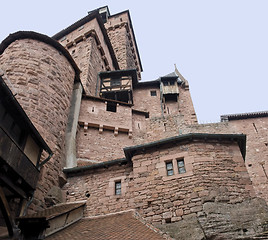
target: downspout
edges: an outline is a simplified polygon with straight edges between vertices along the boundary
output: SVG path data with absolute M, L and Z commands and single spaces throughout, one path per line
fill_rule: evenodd
M 65 168 L 72 168 L 77 166 L 76 151 L 76 135 L 80 110 L 83 88 L 81 83 L 79 82 L 75 82 L 74 84 L 71 101 L 70 111 L 68 119 L 66 134 L 65 138 L 66 142 L 66 163 Z
M 162 117 L 164 117 L 163 101 L 163 96 L 162 83 L 161 78 L 159 82 L 161 83 L 159 83 L 160 85 L 160 97 L 161 111 Z

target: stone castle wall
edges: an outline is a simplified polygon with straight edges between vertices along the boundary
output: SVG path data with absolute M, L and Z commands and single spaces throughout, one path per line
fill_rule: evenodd
M 115 53 L 117 59 L 119 64 L 119 69 L 137 69 L 139 80 L 141 77 L 140 73 L 141 71 L 141 64 L 138 58 L 138 51 L 135 44 L 134 36 L 130 28 L 132 27 L 129 21 L 128 12 L 123 12 L 123 13 L 109 17 L 107 22 L 105 25 L 107 32 Z
M 63 45 L 69 52 L 72 56 L 76 62 L 81 71 L 80 77 L 86 94 L 95 96 L 96 92 L 96 88 L 98 75 L 99 72 L 104 71 L 114 70 L 113 61 L 102 31 L 96 19 L 93 20 L 83 25 L 77 29 L 71 32 L 58 41 Z
M 93 99 L 83 99 L 81 106 L 79 120 L 80 127 L 77 133 L 77 158 L 98 161 L 107 161 L 125 157 L 123 150 L 124 147 L 133 145 L 132 134 L 132 111 L 130 106 L 126 105 L 117 104 L 116 112 L 107 111 L 107 102 Z
M 134 108 L 142 111 L 149 112 L 151 118 L 152 117 L 161 116 L 161 108 L 160 93 L 159 86 L 143 86 L 145 87 L 140 87 L 136 88 L 133 90 Z M 156 92 L 156 96 L 151 96 L 151 91 L 155 91 Z
M 186 128 L 187 124 L 196 123 L 196 117 L 188 89 L 180 88 L 181 93 L 178 98 L 178 102 L 170 103 L 165 104 L 172 109 L 168 112 L 164 111 L 160 98 L 160 91 L 158 87 L 154 86 L 136 87 L 133 92 L 134 106 L 117 104 L 116 112 L 107 111 L 107 102 L 92 98 L 83 99 L 81 106 L 79 120 L 80 128 L 77 135 L 77 150 L 78 158 L 101 161 L 107 161 L 124 157 L 123 148 L 137 144 L 141 144 L 166 138 L 178 135 L 182 133 L 182 129 Z M 156 91 L 156 96 L 151 96 L 151 91 Z M 147 117 L 142 112 L 150 113 Z M 189 108 L 185 108 L 184 105 L 189 105 Z M 92 144 L 84 144 L 89 141 Z
M 268 168 L 268 164 L 266 160 L 268 157 L 268 141 L 267 137 L 268 121 L 268 117 L 261 117 L 259 118 L 251 118 L 239 120 L 233 120 L 228 122 L 224 122 L 207 124 L 200 124 L 184 126 L 181 126 L 180 131 L 182 134 L 193 133 L 208 133 L 223 134 L 227 133 L 238 134 L 247 134 L 247 146 L 245 164 L 257 196 L 263 198 L 268 203 L 268 197 L 267 193 L 268 191 L 267 178 Z
M 247 134 L 247 148 L 246 159 L 245 163 L 256 193 L 256 195 L 264 199 L 268 202 L 268 183 L 267 185 L 268 177 L 268 137 L 267 133 L 268 127 L 268 117 L 264 117 L 262 118 L 251 118 L 243 120 L 233 120 L 228 123 L 231 129 L 234 129 L 235 132 Z
M 234 202 L 241 202 L 245 199 L 254 196 L 253 188 L 238 146 L 234 143 L 223 143 L 219 144 L 217 141 L 208 143 L 198 142 L 168 145 L 141 152 L 132 158 L 133 163 L 133 167 L 126 165 L 89 171 L 85 173 L 69 176 L 68 181 L 65 187 L 68 191 L 68 201 L 87 200 L 87 204 L 93 211 L 87 211 L 89 215 L 102 214 L 113 205 L 118 205 L 115 211 L 120 211 L 135 207 L 142 215 L 146 219 L 150 222 L 165 222 L 165 220 L 171 218 L 172 223 L 178 221 L 185 215 L 193 213 L 197 213 L 202 210 L 202 205 L 204 201 L 236 203 Z M 124 190 L 122 196 L 115 196 L 114 187 L 113 183 L 118 180 L 122 180 Z M 176 165 L 176 160 L 184 158 L 186 173 L 179 174 Z M 167 176 L 165 162 L 173 160 L 174 176 Z M 83 195 L 87 189 L 91 195 L 88 199 Z M 105 203 L 99 207 L 99 203 Z M 98 208 L 98 212 L 93 210 Z M 95 201 L 97 197 L 99 200 Z
M 11 84 L 7 83 L 21 105 L 41 135 L 50 147 L 54 154 L 51 160 L 42 168 L 39 181 L 35 195 L 35 205 L 44 206 L 44 197 L 53 185 L 59 186 L 59 180 L 58 176 L 62 174 L 61 172 L 65 159 L 65 132 L 68 116 L 75 73 L 72 67 L 66 58 L 57 50 L 46 43 L 31 39 L 22 39 L 11 43 L 0 57 L 0 63 L 1 67 L 6 73 Z
M 138 154 L 133 157 L 133 175 L 137 187 L 134 194 L 136 195 L 135 204 L 140 210 L 141 214 L 150 222 L 163 222 L 167 221 L 175 222 L 182 219 L 183 216 L 202 211 L 202 205 L 205 201 L 226 202 L 233 203 L 244 199 L 249 198 L 253 195 L 253 189 L 242 158 L 239 148 L 235 144 L 210 142 L 212 143 L 194 142 L 192 143 L 178 144 L 168 145 L 164 147 Z M 177 164 L 176 160 L 184 158 L 186 173 L 178 174 Z M 173 161 L 174 172 L 174 176 L 167 176 L 166 167 L 165 163 Z
M 133 165 L 116 165 L 108 167 L 89 170 L 79 173 L 69 174 L 68 181 L 64 188 L 67 193 L 67 201 L 87 200 L 87 216 L 95 216 L 132 209 L 137 210 L 145 220 L 169 231 L 179 232 L 175 228 L 185 223 L 189 225 L 182 234 L 189 234 L 184 239 L 198 239 L 190 235 L 196 231 L 203 236 L 212 236 L 220 233 L 224 236 L 239 236 L 265 230 L 259 226 L 265 222 L 265 217 L 263 213 L 265 206 L 264 202 L 255 198 L 255 194 L 239 148 L 236 142 L 217 141 L 192 141 L 166 145 L 137 152 L 132 159 Z M 177 159 L 184 159 L 186 173 L 179 174 L 177 167 Z M 167 177 L 166 162 L 173 161 L 174 175 Z M 122 183 L 122 195 L 115 195 L 115 184 L 118 180 Z M 247 223 L 236 218 L 243 215 Z M 221 225 L 217 224 L 221 217 Z
M 102 169 L 94 169 L 90 171 L 83 175 L 79 174 L 76 176 L 69 178 L 67 183 L 64 187 L 65 191 L 66 189 L 67 201 L 87 200 L 85 216 L 96 216 L 105 214 L 118 212 L 123 210 L 132 209 L 134 208 L 133 192 L 129 189 L 133 189 L 134 185 L 132 169 L 133 168 L 129 165 L 118 166 L 120 165 Z M 119 196 L 116 197 L 114 187 L 117 180 L 121 180 L 122 186 L 122 194 Z M 90 195 L 88 198 L 85 193 L 89 193 Z

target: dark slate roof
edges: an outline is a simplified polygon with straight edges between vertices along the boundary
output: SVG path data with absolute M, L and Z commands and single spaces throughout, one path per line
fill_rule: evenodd
M 141 240 L 163 240 L 164 238 L 160 233 L 153 230 L 146 226 L 145 224 L 135 217 L 133 212 L 125 212 L 101 217 L 93 218 L 84 218 L 64 229 L 46 238 L 48 240 L 64 240 L 68 239 L 79 240 L 118 240 L 122 239 Z
M 20 217 L 17 219 L 23 220 L 36 219 L 40 218 L 44 218 L 47 220 L 51 219 L 57 216 L 59 216 L 66 213 L 78 208 L 86 204 L 86 202 L 84 201 L 82 202 L 68 203 L 56 205 L 52 207 L 45 209 L 36 213 Z
M 134 86 L 135 88 L 138 87 L 153 86 L 159 87 L 160 83 L 159 79 L 151 81 L 142 81 L 138 82 L 138 84 Z
M 197 133 L 190 133 L 188 134 L 180 135 L 163 139 L 156 141 L 139 145 L 127 147 L 123 149 L 126 157 L 131 162 L 131 158 L 139 151 L 143 151 L 147 149 L 153 148 L 157 148 L 166 144 L 178 143 L 179 142 L 198 140 L 206 142 L 206 141 L 211 140 L 236 141 L 238 144 L 240 148 L 243 157 L 245 160 L 246 146 L 246 135 L 242 134 L 217 134 Z
M 237 120 L 247 119 L 251 118 L 255 118 L 268 117 L 268 111 L 260 111 L 258 112 L 242 113 L 235 114 L 231 114 L 223 115 L 221 116 L 221 120 L 222 122 L 226 121 Z
M 173 72 L 172 72 L 160 78 L 172 77 L 177 78 L 175 77 L 179 77 L 178 76 L 175 71 Z
M 126 165 L 128 162 L 126 158 L 120 158 L 122 159 L 117 159 L 109 161 L 93 164 L 81 166 L 79 166 L 72 168 L 67 168 L 63 169 L 63 172 L 67 174 L 69 174 L 83 172 L 94 169 L 103 168 L 107 168 L 111 166 L 117 165 L 121 166 L 122 165 Z
M 172 72 L 157 79 L 150 81 L 143 81 L 138 83 L 137 86 L 137 87 L 150 86 L 159 86 L 160 82 L 164 80 L 165 82 L 165 80 L 178 79 L 178 83 L 181 83 L 182 81 L 182 80 L 178 74 L 177 74 L 176 71 Z

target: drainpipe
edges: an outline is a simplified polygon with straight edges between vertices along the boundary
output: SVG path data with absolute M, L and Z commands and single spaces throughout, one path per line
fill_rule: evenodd
M 66 168 L 72 168 L 77 166 L 76 151 L 76 135 L 79 115 L 83 89 L 82 85 L 79 81 L 74 84 L 71 102 L 70 111 L 68 119 L 66 135 Z
M 160 97 L 161 111 L 162 117 L 164 117 L 163 101 L 163 93 L 162 84 L 161 77 L 159 83 L 160 81 Z

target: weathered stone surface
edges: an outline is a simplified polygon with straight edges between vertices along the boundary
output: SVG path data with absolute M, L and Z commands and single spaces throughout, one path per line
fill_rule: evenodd
M 244 202 L 236 204 L 209 202 L 203 204 L 203 212 L 201 212 L 197 215 L 189 215 L 182 220 L 175 223 L 163 224 L 156 224 L 157 227 L 168 234 L 172 237 L 179 240 L 213 239 L 220 239 L 224 240 L 235 239 L 255 239 L 254 237 L 268 230 L 268 209 L 264 200 L 256 198 L 245 200 Z
M 48 192 L 45 197 L 45 202 L 47 207 L 51 207 L 52 206 L 63 202 L 62 190 L 58 187 L 57 186 L 53 186 Z
M 197 219 L 198 218 L 188 218 L 190 219 L 185 219 L 175 223 L 163 224 L 162 225 L 158 224 L 155 226 L 158 228 L 162 231 L 165 232 L 173 238 L 179 240 L 205 240 L 206 238 L 202 229 Z
M 199 217 L 198 219 L 207 237 L 209 238 L 217 235 L 222 236 L 223 239 L 239 239 L 246 238 L 254 236 L 258 233 L 264 232 L 268 230 L 268 208 L 264 200 L 257 198 L 252 199 L 248 199 L 240 203 L 233 204 L 223 203 L 210 202 L 204 203 L 203 207 L 204 215 Z
M 50 161 L 46 163 L 41 170 L 35 196 L 39 202 L 44 206 L 44 196 L 52 186 L 59 186 L 58 176 L 63 168 L 65 160 L 65 132 L 68 116 L 71 96 L 75 75 L 75 71 L 67 59 L 55 48 L 43 42 L 32 39 L 21 39 L 11 43 L 0 57 L 0 62 L 1 68 L 5 71 L 8 78 L 7 84 L 9 85 L 21 105 L 39 132 L 51 149 L 54 154 Z M 41 159 L 44 159 L 48 156 L 44 155 Z

